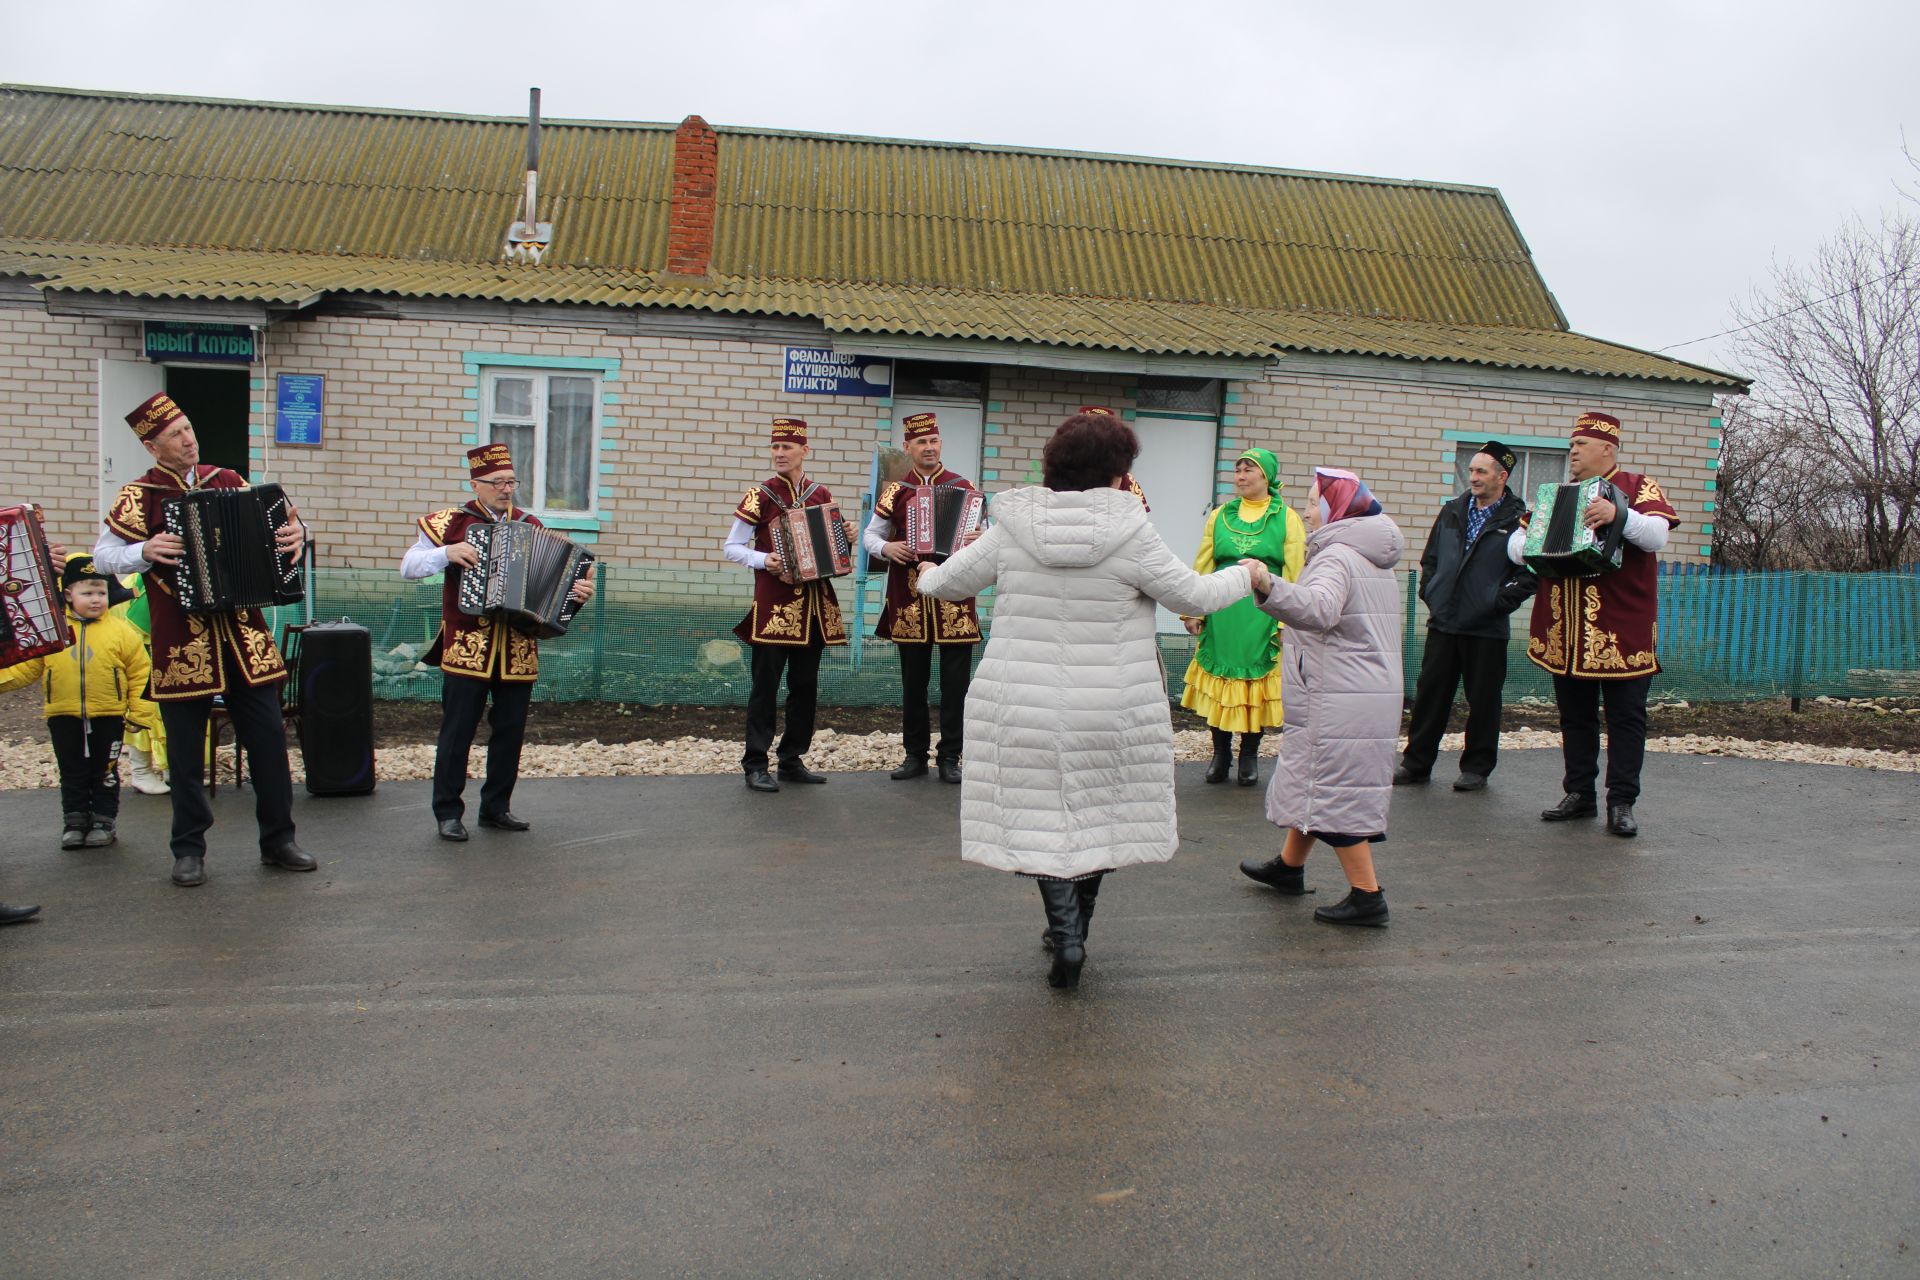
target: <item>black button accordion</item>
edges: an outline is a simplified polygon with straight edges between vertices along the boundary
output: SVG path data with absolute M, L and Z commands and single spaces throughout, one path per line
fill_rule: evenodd
M 462 569 L 455 602 L 462 613 L 475 617 L 502 616 L 516 629 L 539 638 L 552 638 L 564 634 L 582 606 L 570 596 L 572 586 L 592 574 L 595 556 L 570 540 L 520 520 L 470 524 L 464 539 L 479 554 L 479 563 L 473 569 Z
M 60 570 L 53 561 L 37 505 L 0 507 L 0 666 L 8 666 L 61 651 L 69 644 L 70 630 L 65 617 Z
M 184 547 L 176 576 L 177 597 L 182 608 L 192 614 L 300 603 L 305 593 L 296 558 L 279 550 L 275 537 L 277 529 L 292 522 L 292 504 L 278 484 L 262 484 L 243 489 L 196 489 L 167 499 L 163 507 L 164 528 L 180 538 Z

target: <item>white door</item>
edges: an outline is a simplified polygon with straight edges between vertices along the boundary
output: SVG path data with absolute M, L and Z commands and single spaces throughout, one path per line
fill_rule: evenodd
M 902 430 L 899 424 L 914 413 L 931 412 L 936 413 L 942 442 L 942 459 L 945 466 L 980 486 L 983 407 L 978 401 L 964 401 L 902 398 L 895 401 L 893 415 L 895 426 L 893 443 L 896 448 L 902 446 Z
M 1184 564 L 1191 564 L 1201 542 L 1205 515 L 1214 503 L 1218 427 L 1215 421 L 1141 416 L 1132 423 L 1142 449 L 1132 472 L 1147 497 L 1152 523 L 1175 556 Z M 1156 611 L 1158 629 L 1163 632 L 1182 632 L 1178 616 L 1163 607 Z
M 103 518 L 121 488 L 149 470 L 154 462 L 125 420 L 125 415 L 151 395 L 164 390 L 165 366 L 143 361 L 120 361 L 103 359 L 99 361 L 98 409 L 99 417 L 99 513 Z

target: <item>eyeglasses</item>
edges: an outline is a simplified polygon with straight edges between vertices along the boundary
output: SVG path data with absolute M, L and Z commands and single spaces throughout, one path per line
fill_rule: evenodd
M 484 478 L 475 482 L 500 490 L 509 491 L 517 488 L 519 481 L 515 478 L 498 479 Z

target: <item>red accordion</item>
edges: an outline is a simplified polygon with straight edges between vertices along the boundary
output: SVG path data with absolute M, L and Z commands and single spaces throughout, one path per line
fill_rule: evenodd
M 779 576 L 790 584 L 848 575 L 852 570 L 852 550 L 843 517 L 836 503 L 788 508 L 769 523 L 774 551 L 780 556 L 783 567 Z
M 65 615 L 59 567 L 54 565 L 37 506 L 27 505 L 0 508 L 0 666 L 7 666 L 63 650 L 69 644 L 70 634 Z
M 984 495 L 976 490 L 952 484 L 934 486 L 924 485 L 911 487 L 905 496 L 904 539 L 910 552 L 918 557 L 942 560 L 956 553 L 965 545 L 966 536 L 978 528 L 984 505 Z

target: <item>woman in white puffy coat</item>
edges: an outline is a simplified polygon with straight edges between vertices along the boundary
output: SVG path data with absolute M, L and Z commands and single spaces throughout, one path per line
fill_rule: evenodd
M 965 716 L 966 765 L 962 789 L 962 858 L 1037 878 L 1048 914 L 1052 986 L 1074 986 L 1083 962 L 1086 927 L 1105 871 L 1169 859 L 1177 848 L 1171 718 L 1155 630 L 1155 602 L 1190 617 L 1214 612 L 1249 594 L 1251 573 L 1265 590 L 1265 567 L 1231 566 L 1202 577 L 1180 562 L 1159 538 L 1138 498 L 1120 487 L 1139 450 L 1133 430 L 1108 415 L 1076 415 L 1060 425 L 1043 453 L 1044 487 L 1018 488 L 995 497 L 986 534 L 943 564 L 921 570 L 917 590 L 945 600 L 965 599 L 997 583 L 989 641 L 968 693 Z
M 1297 582 L 1273 581 L 1259 593 L 1262 609 L 1287 623 L 1282 660 L 1284 735 L 1266 803 L 1267 818 L 1288 831 L 1281 854 L 1270 861 L 1246 860 L 1242 872 L 1289 895 L 1304 894 L 1304 863 L 1317 840 L 1334 848 L 1351 888 L 1342 902 L 1316 909 L 1315 919 L 1336 924 L 1385 925 L 1388 908 L 1372 862 L 1372 844 L 1385 839 L 1403 695 L 1401 609 L 1394 571 L 1405 547 L 1402 533 L 1352 471 L 1318 467 L 1307 504 L 1307 559 Z

